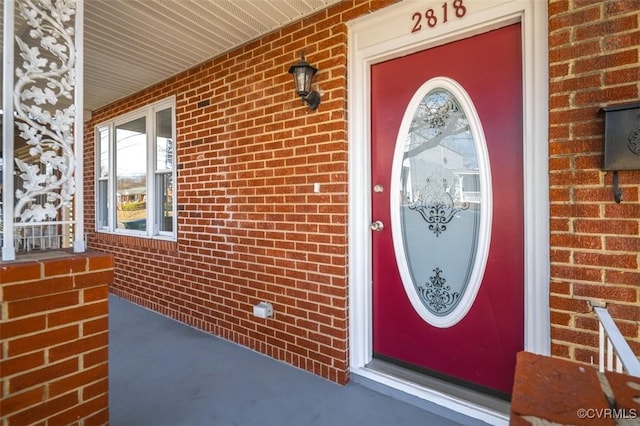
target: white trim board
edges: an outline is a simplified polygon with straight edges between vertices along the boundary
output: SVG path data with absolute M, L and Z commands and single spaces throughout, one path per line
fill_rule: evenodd
M 495 424 L 505 424 L 509 419 L 502 413 L 487 409 L 367 367 L 372 358 L 372 319 L 371 224 L 370 101 L 370 71 L 371 65 L 519 22 L 521 23 L 523 50 L 523 145 L 525 258 L 525 350 L 544 355 L 550 354 L 549 275 L 549 240 L 548 153 L 548 91 L 547 2 L 532 0 L 462 0 L 467 12 L 460 18 L 453 18 L 450 9 L 447 23 L 411 33 L 415 23 L 411 18 L 415 12 L 423 12 L 431 8 L 437 12 L 442 10 L 443 1 L 407 0 L 349 22 L 348 51 L 349 223 L 349 266 L 350 366 L 351 372 L 437 404 L 452 407 L 463 414 Z

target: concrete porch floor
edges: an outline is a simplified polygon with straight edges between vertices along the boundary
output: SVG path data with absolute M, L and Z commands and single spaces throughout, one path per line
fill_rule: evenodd
M 252 426 L 256 425 L 293 426 L 313 425 L 324 426 L 372 426 L 411 425 L 436 426 L 485 424 L 450 410 L 425 402 L 418 406 L 378 392 L 353 381 L 344 387 L 243 347 L 194 329 L 112 295 L 109 300 L 110 305 L 109 324 L 109 379 L 110 425 L 171 426 L 229 425 Z

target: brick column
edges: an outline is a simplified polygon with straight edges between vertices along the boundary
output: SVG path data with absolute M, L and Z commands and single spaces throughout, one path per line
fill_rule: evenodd
M 113 255 L 94 252 L 72 254 L 63 252 L 45 253 L 37 260 L 21 260 L 0 264 L 0 384 L 0 426 L 39 424 L 58 425 L 70 424 L 89 425 L 108 425 L 108 288 L 113 279 Z

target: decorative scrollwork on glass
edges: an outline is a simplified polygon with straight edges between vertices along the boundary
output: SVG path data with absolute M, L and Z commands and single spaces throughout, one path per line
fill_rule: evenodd
M 24 222 L 38 222 L 55 219 L 61 207 L 70 207 L 75 191 L 75 158 L 73 146 L 73 129 L 76 115 L 72 97 L 76 82 L 76 50 L 74 40 L 74 18 L 76 7 L 76 0 L 19 0 L 18 4 L 20 13 L 30 27 L 29 37 L 15 38 L 22 64 L 15 69 L 14 102 L 16 125 L 29 148 L 29 155 L 35 160 L 15 159 L 23 183 L 22 189 L 16 189 L 15 217 Z
M 461 295 L 457 292 L 451 292 L 451 287 L 446 284 L 446 279 L 441 276 L 442 271 L 440 268 L 436 268 L 432 271 L 436 274 L 430 277 L 428 282 L 425 283 L 423 287 L 418 288 L 420 295 L 428 307 L 429 307 L 434 311 L 439 313 L 447 310 L 453 306 Z
M 421 117 L 423 122 L 427 123 L 429 128 L 434 129 L 438 129 L 439 131 L 449 123 L 451 113 L 459 113 L 459 109 L 449 94 L 443 91 L 436 91 L 426 98 L 424 103 Z
M 468 132 L 469 128 L 469 123 L 464 113 L 455 99 L 448 91 L 442 90 L 435 90 L 427 95 L 418 106 L 409 129 L 410 141 L 405 154 L 405 158 L 412 158 L 429 149 L 436 147 L 446 139 L 452 136 Z
M 490 166 L 486 142 L 475 106 L 465 89 L 456 81 L 446 77 L 436 77 L 427 81 L 418 88 L 407 105 L 397 135 L 392 168 L 390 195 L 392 236 L 398 268 L 404 289 L 413 308 L 424 321 L 434 327 L 445 328 L 455 325 L 467 315 L 478 293 L 488 256 L 492 215 L 492 191 Z
M 412 201 L 408 205 L 409 209 L 417 211 L 429 225 L 429 230 L 433 231 L 437 237 L 447 229 L 447 225 L 455 216 L 459 212 L 469 208 L 469 203 L 459 201 L 457 197 L 454 198 L 451 194 L 451 189 L 448 185 L 446 179 L 427 178 L 425 186 L 419 187 L 413 191 Z

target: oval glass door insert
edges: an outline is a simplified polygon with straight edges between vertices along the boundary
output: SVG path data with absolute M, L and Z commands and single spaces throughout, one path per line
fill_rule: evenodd
M 488 153 L 482 127 L 473 103 L 465 90 L 453 79 L 437 77 L 428 81 L 417 90 L 405 111 L 396 142 L 392 168 L 390 200 L 394 250 L 405 291 L 417 313 L 429 324 L 442 328 L 454 326 L 468 313 L 479 290 L 488 257 L 492 212 L 491 177 Z

